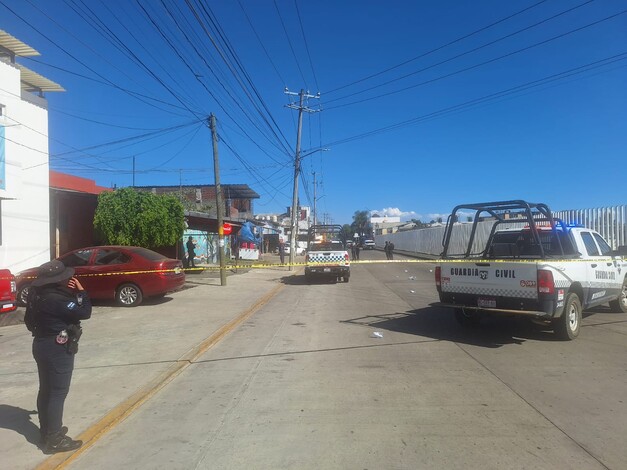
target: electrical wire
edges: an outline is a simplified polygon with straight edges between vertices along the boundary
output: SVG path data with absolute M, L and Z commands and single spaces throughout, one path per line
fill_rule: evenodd
M 319 91 L 320 89 L 315 71 L 312 60 L 308 43 L 303 25 L 301 16 L 297 0 L 294 0 L 294 2 L 301 31 L 307 54 L 314 79 L 316 86 L 316 91 Z
M 306 80 L 301 67 L 297 56 L 294 49 L 291 39 L 289 35 L 279 8 L 276 0 L 273 0 L 275 8 L 281 24 L 291 51 L 302 79 L 304 84 L 308 88 L 307 84 L 307 80 Z
M 627 60 L 627 51 L 619 54 L 596 61 L 571 69 L 536 80 L 532 81 L 494 93 L 475 99 L 471 100 L 430 113 L 397 123 L 354 136 L 329 143 L 327 146 L 331 146 L 343 144 L 351 141 L 358 140 L 374 135 L 404 127 L 425 121 L 441 117 L 450 113 L 468 109 L 477 105 L 530 89 L 538 87 L 551 82 L 583 73 L 618 61 Z
M 548 0 L 541 0 L 541 1 L 498 20 L 474 31 L 428 51 L 412 58 L 404 61 L 394 66 L 390 67 L 378 72 L 325 92 L 325 94 L 329 94 L 370 79 L 376 77 L 434 53 L 452 45 L 462 41 L 480 33 L 532 9 L 546 2 Z
M 372 97 L 326 108 L 327 110 L 339 108 L 353 105 L 395 94 L 432 83 L 481 67 L 532 49 L 567 36 L 616 18 L 621 15 L 627 13 L 627 9 L 604 18 L 547 39 L 502 55 L 458 70 L 453 72 L 449 73 L 409 86 L 393 91 L 385 93 Z

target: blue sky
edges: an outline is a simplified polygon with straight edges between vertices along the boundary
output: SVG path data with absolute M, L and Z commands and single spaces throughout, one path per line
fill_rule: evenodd
M 135 185 L 214 184 L 211 138 L 205 119 L 212 112 L 217 118 L 222 184 L 247 184 L 262 196 L 255 203 L 255 213 L 282 212 L 291 205 L 297 112 L 285 106 L 296 98 L 283 91 L 321 93 L 306 103 L 315 112 L 303 114 L 302 173 L 299 185 L 300 204 L 313 206 L 315 171 L 318 218 L 326 214 L 335 223 L 350 223 L 356 210 L 428 220 L 449 212 L 456 204 L 519 198 L 548 204 L 555 210 L 627 204 L 627 185 L 623 183 L 627 142 L 627 5 L 621 0 L 436 1 L 278 0 L 165 1 L 0 0 L 0 28 L 38 50 L 42 56 L 18 61 L 64 86 L 66 93 L 48 93 L 51 168 L 93 179 L 102 186 L 131 186 L 135 156 Z

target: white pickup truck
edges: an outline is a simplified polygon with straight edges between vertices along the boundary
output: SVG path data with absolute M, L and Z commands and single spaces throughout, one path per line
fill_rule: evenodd
M 583 310 L 599 305 L 608 303 L 613 311 L 627 313 L 627 261 L 609 246 L 598 232 L 582 227 L 569 227 L 553 217 L 547 205 L 529 203 L 522 201 L 497 202 L 460 205 L 455 208 L 448 220 L 443 242 L 442 261 L 436 266 L 435 279 L 440 301 L 435 305 L 455 308 L 455 317 L 463 324 L 476 324 L 484 314 L 508 314 L 527 315 L 538 321 L 552 325 L 555 333 L 563 339 L 573 339 L 579 335 Z M 491 224 L 486 246 L 480 248 L 476 240 L 478 234 Z M 455 223 L 462 213 L 466 218 L 469 211 L 474 214 L 472 225 Z M 465 225 L 465 236 L 454 237 L 454 228 L 460 229 Z M 458 243 L 465 238 L 465 248 L 460 250 L 464 243 Z
M 341 237 L 342 229 L 341 225 L 311 225 L 309 232 L 309 241 L 306 255 L 305 278 L 309 282 L 315 278 L 333 278 L 337 281 L 349 282 L 350 274 L 350 259 L 348 253 L 345 248 L 345 244 Z

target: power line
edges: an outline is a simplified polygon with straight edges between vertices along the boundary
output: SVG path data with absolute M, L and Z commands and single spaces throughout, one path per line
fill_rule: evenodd
M 283 78 L 263 43 L 256 29 L 255 29 L 249 16 L 246 12 L 241 2 L 241 0 L 237 0 L 240 7 L 245 16 L 248 23 L 256 37 L 264 52 L 280 80 L 283 86 L 287 85 L 287 81 L 283 79 Z
M 303 39 L 309 62 L 317 89 L 318 92 L 320 89 L 314 67 L 310 52 L 308 43 L 304 29 L 301 16 L 299 9 L 297 0 L 294 0 L 294 2 Z
M 273 0 L 275 7 L 278 16 L 284 32 L 289 46 L 299 71 L 304 84 L 308 87 L 307 82 L 304 75 L 299 62 L 298 58 L 296 54 L 291 40 L 284 22 L 279 8 L 276 1 L 277 0 Z
M 627 9 L 620 12 L 580 27 L 525 47 L 479 63 L 473 65 L 444 75 L 393 91 L 356 101 L 326 108 L 328 110 L 352 105 L 395 94 L 448 78 L 480 67 L 503 59 L 540 46 L 575 33 L 615 18 L 626 13 Z
M 613 56 L 593 62 L 562 72 L 529 82 L 459 104 L 394 124 L 326 144 L 328 146 L 334 146 L 386 132 L 421 122 L 441 117 L 462 110 L 466 110 L 477 105 L 530 89 L 539 87 L 545 84 L 583 73 L 620 61 L 627 59 L 627 51 Z
M 325 95 L 348 87 L 362 82 L 396 69 L 414 61 L 427 56 L 466 39 L 506 21 L 534 8 L 546 2 L 548 0 L 542 0 L 534 4 L 505 17 L 463 36 L 457 38 L 447 43 L 412 58 L 376 73 L 325 92 Z
M 217 32 L 217 35 L 224 45 L 224 48 L 233 60 L 244 78 L 242 79 L 228 59 L 225 53 L 214 38 L 203 22 L 195 8 L 190 4 L 190 0 L 185 0 L 197 21 L 200 25 L 225 64 L 239 83 L 242 89 L 276 138 L 280 142 L 286 142 L 281 144 L 284 148 L 287 155 L 289 155 L 289 144 L 287 144 L 287 139 L 283 135 L 263 100 L 261 96 L 227 39 L 216 20 L 215 21 L 209 7 L 202 4 L 200 5 L 201 9 Z M 244 84 L 244 79 L 265 110 L 265 114 L 259 109 L 255 101 Z M 269 116 L 274 126 L 267 120 L 266 115 Z M 279 137 L 278 132 L 283 137 L 283 141 Z M 251 138 L 251 141 L 256 144 L 255 140 Z

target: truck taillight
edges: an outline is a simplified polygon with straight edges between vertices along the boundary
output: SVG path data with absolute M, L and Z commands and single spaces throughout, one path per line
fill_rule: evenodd
M 555 288 L 553 274 L 550 270 L 539 269 L 537 272 L 537 284 L 538 294 L 551 295 L 555 293 Z
M 345 260 L 345 262 L 347 262 L 348 264 L 349 260 L 349 256 L 347 252 L 344 256 Z
M 435 269 L 435 279 L 436 287 L 439 289 L 441 286 L 441 267 L 439 266 L 438 265 Z
M 306 254 L 305 258 L 305 262 L 308 263 L 310 259 L 310 258 L 309 254 Z

